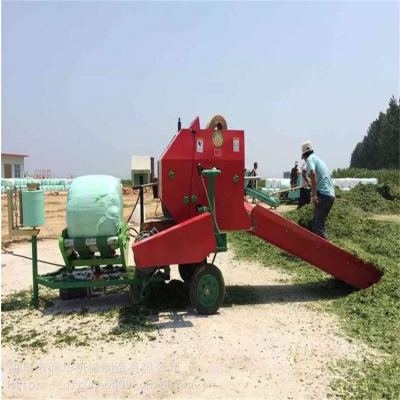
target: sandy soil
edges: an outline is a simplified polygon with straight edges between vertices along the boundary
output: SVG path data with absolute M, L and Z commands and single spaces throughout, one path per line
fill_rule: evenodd
M 272 269 L 246 263 L 238 263 L 229 252 L 217 256 L 216 263 L 223 273 L 227 287 L 226 303 L 215 316 L 198 316 L 188 304 L 171 310 L 162 309 L 145 317 L 145 322 L 138 323 L 142 329 L 137 332 L 134 322 L 126 335 L 113 335 L 114 330 L 120 328 L 128 302 L 126 293 L 103 295 L 89 300 L 55 301 L 53 306 L 36 310 L 22 306 L 20 310 L 2 312 L 2 330 L 14 341 L 2 343 L 2 398 L 66 399 L 87 398 L 183 398 L 232 399 L 255 398 L 278 399 L 323 399 L 329 394 L 329 383 L 333 377 L 328 366 L 340 359 L 355 359 L 366 350 L 362 345 L 348 341 L 342 334 L 334 317 L 319 310 L 322 301 L 305 286 L 292 284 L 289 277 Z M 46 198 L 46 225 L 39 236 L 52 239 L 39 241 L 39 258 L 58 263 L 62 261 L 56 240 L 65 224 L 65 198 Z M 16 291 L 31 289 L 31 261 L 2 254 L 1 285 L 3 306 Z M 29 243 L 14 243 L 9 248 L 18 253 L 31 256 Z M 157 203 L 146 197 L 149 215 Z M 40 274 L 55 269 L 41 264 Z M 56 343 L 68 335 L 74 338 L 68 343 Z M 176 268 L 172 268 L 172 279 L 179 279 Z M 126 204 L 133 204 L 135 199 L 125 198 Z M 34 348 L 35 339 L 42 343 Z M 125 211 L 127 217 L 131 209 L 127 207 Z M 4 214 L 2 201 L 2 226 Z

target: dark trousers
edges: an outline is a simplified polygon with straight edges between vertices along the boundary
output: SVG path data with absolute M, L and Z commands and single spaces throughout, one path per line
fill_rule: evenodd
M 317 235 L 329 241 L 325 225 L 327 218 L 335 200 L 335 198 L 330 196 L 324 195 L 318 192 L 317 194 L 318 198 L 318 204 L 314 207 L 313 226 L 313 232 Z
M 311 196 L 310 189 L 305 188 L 301 188 L 300 191 L 299 200 L 297 209 L 299 209 L 306 205 L 307 204 L 309 204 L 311 200 Z

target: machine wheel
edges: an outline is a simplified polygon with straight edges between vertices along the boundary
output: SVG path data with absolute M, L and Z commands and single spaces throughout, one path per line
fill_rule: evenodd
M 141 303 L 145 306 L 147 307 L 151 305 L 153 301 L 153 289 L 151 284 L 148 284 L 143 291 L 142 289 L 141 292 Z
M 191 279 L 195 271 L 198 266 L 203 265 L 201 264 L 182 264 L 178 266 L 180 276 L 184 282 L 190 282 Z
M 196 268 L 194 273 L 190 282 L 190 297 L 192 305 L 198 313 L 208 315 L 216 313 L 220 307 L 222 305 L 225 293 L 225 284 L 223 276 L 220 270 L 214 264 L 205 264 Z
M 141 300 L 141 285 L 131 285 L 130 288 L 128 296 L 129 302 L 132 305 L 136 305 L 140 304 Z
M 64 301 L 75 299 L 82 299 L 87 297 L 87 289 L 85 288 L 78 288 L 74 289 L 60 289 L 59 291 L 60 299 Z
M 162 202 L 161 201 L 161 206 L 164 217 L 168 219 L 172 219 L 172 216 Z

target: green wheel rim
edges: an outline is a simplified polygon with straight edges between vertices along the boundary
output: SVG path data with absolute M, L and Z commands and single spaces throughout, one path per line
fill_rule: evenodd
M 217 302 L 219 294 L 219 285 L 217 280 L 212 274 L 206 274 L 202 276 L 197 285 L 197 296 L 199 301 L 202 306 L 207 307 L 211 307 Z

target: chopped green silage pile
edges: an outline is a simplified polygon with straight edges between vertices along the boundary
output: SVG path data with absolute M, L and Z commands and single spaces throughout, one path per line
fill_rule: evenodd
M 238 259 L 251 259 L 269 267 L 278 268 L 292 275 L 294 282 L 308 285 L 311 291 L 319 292 L 327 307 L 337 313 L 343 323 L 343 329 L 349 336 L 365 341 L 373 348 L 379 350 L 382 356 L 373 359 L 367 357 L 361 362 L 345 363 L 335 370 L 340 373 L 340 377 L 332 382 L 332 388 L 336 396 L 347 399 L 400 399 L 400 224 L 396 222 L 385 222 L 372 219 L 372 214 L 399 214 L 400 208 L 399 187 L 389 182 L 380 186 L 360 185 L 347 192 L 336 190 L 337 198 L 327 221 L 327 229 L 331 241 L 355 255 L 377 266 L 384 274 L 380 282 L 367 290 L 348 290 L 343 296 L 339 293 L 341 289 L 330 276 L 283 252 L 257 238 L 244 233 L 236 233 L 229 235 Z M 312 226 L 313 206 L 309 205 L 299 210 L 289 212 L 284 216 L 310 230 Z
M 389 182 L 383 184 L 378 186 L 372 185 L 366 185 L 360 184 L 351 190 L 346 192 L 342 192 L 341 198 L 346 200 L 354 207 L 359 208 L 364 211 L 376 214 L 396 214 L 400 213 L 400 192 L 399 187 Z

